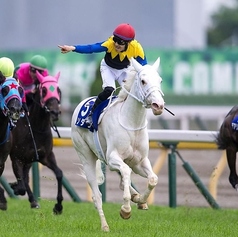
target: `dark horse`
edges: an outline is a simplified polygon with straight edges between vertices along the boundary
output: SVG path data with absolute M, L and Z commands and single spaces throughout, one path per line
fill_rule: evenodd
M 29 116 L 18 121 L 16 129 L 13 132 L 13 145 L 10 153 L 10 157 L 12 162 L 12 166 L 17 182 L 10 184 L 13 190 L 15 195 L 23 195 L 27 192 L 31 208 L 39 208 L 36 197 L 34 197 L 29 185 L 29 171 L 32 165 L 32 162 L 39 162 L 53 171 L 56 177 L 58 185 L 57 198 L 57 202 L 52 210 L 56 214 L 61 214 L 63 209 L 62 203 L 63 199 L 62 190 L 62 185 L 63 171 L 58 167 L 53 150 L 53 141 L 51 129 L 52 122 L 58 120 L 60 113 L 60 101 L 61 93 L 58 85 L 59 73 L 54 77 L 50 76 L 43 77 L 40 73 L 37 72 L 37 76 L 40 83 L 36 88 L 35 94 L 31 94 L 32 103 L 29 106 Z
M 11 129 L 13 129 L 17 120 L 24 115 L 22 108 L 22 102 L 23 90 L 21 86 L 17 82 L 14 78 L 7 78 L 0 86 L 0 176 L 2 176 L 5 167 L 5 163 L 10 152 L 11 146 Z M 4 191 L 2 187 L 0 187 L 0 210 L 7 210 L 7 203 L 6 199 L 4 195 Z M 2 74 L 0 72 L 0 77 L 3 78 Z
M 226 116 L 220 128 L 216 141 L 217 144 L 219 149 L 227 150 L 226 151 L 226 153 L 228 165 L 230 170 L 229 181 L 231 183 L 232 187 L 238 191 L 238 178 L 236 170 L 236 154 L 238 150 L 238 105 L 235 105 L 229 112 Z

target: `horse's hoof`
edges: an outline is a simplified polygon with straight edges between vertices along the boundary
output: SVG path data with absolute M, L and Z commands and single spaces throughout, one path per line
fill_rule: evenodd
M 63 206 L 58 204 L 55 204 L 55 207 L 53 208 L 53 212 L 55 215 L 59 215 L 62 214 L 63 208 Z
M 107 225 L 103 226 L 102 226 L 101 230 L 102 228 L 102 231 L 107 232 L 111 231 L 109 230 L 109 226 Z
M 131 212 L 126 212 L 121 209 L 120 212 L 120 216 L 124 219 L 129 219 L 131 216 Z
M 34 202 L 31 202 L 31 208 L 39 209 L 40 207 L 40 206 L 36 201 L 32 201 Z
M 149 209 L 147 203 L 138 203 L 137 205 L 137 209 L 142 210 L 148 210 Z
M 7 203 L 0 203 L 0 210 L 6 211 L 7 209 Z

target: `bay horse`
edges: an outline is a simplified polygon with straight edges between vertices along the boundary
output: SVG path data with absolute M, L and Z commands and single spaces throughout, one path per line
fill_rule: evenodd
M 17 120 L 24 116 L 24 111 L 23 113 L 22 105 L 23 89 L 14 78 L 6 78 L 0 86 L 0 143 L 0 176 L 2 176 L 5 167 L 5 163 L 10 152 L 11 148 L 11 130 L 14 129 Z M 0 210 L 7 210 L 7 201 L 4 195 L 4 189 L 0 186 Z M 2 77 L 1 73 L 0 77 Z
M 95 167 L 101 167 L 98 163 L 103 162 L 108 166 L 110 170 L 120 172 L 122 178 L 120 187 L 123 189 L 123 204 L 119 213 L 123 219 L 129 219 L 131 215 L 131 210 L 130 201 L 137 203 L 139 208 L 143 209 L 142 205 L 146 203 L 149 195 L 158 182 L 158 178 L 152 169 L 151 164 L 148 158 L 149 144 L 146 114 L 148 108 L 152 109 L 154 115 L 158 115 L 162 114 L 164 107 L 163 93 L 161 89 L 161 85 L 162 79 L 157 71 L 160 63 L 160 58 L 157 59 L 153 66 L 149 65 L 141 66 L 136 60 L 132 58 L 131 65 L 128 69 L 128 73 L 117 98 L 109 106 L 98 125 L 98 128 L 93 130 L 81 127 L 85 118 L 85 114 L 88 114 L 92 105 L 90 99 L 86 99 L 79 103 L 73 114 L 71 124 L 71 135 L 74 147 L 81 161 L 86 178 L 92 190 L 94 203 L 100 217 L 102 231 L 109 232 L 109 227 L 103 212 L 102 203 L 102 195 L 98 187 L 97 180 L 104 180 L 96 174 L 103 174 Z M 143 194 L 139 194 L 131 185 L 131 171 L 137 174 L 148 179 L 148 186 Z M 93 122 L 95 118 L 96 109 L 93 115 Z M 97 124 L 94 123 L 94 127 L 97 128 Z
M 31 103 L 29 106 L 29 115 L 17 122 L 16 130 L 15 128 L 12 133 L 13 137 L 13 143 L 10 155 L 13 171 L 17 180 L 17 182 L 10 184 L 13 190 L 15 195 L 23 195 L 27 192 L 31 208 L 40 208 L 36 198 L 39 198 L 34 196 L 29 185 L 29 171 L 32 166 L 32 162 L 39 162 L 53 171 L 56 177 L 58 186 L 57 197 L 57 202 L 52 210 L 56 214 L 61 214 L 63 209 L 62 203 L 63 199 L 62 190 L 62 182 L 63 174 L 62 170 L 58 167 L 53 150 L 53 139 L 51 129 L 52 121 L 58 120 L 60 113 L 60 106 L 61 92 L 58 83 L 60 72 L 55 77 L 50 75 L 44 77 L 37 71 L 37 77 L 40 83 L 36 88 L 36 92 L 31 94 Z
M 236 154 L 238 150 L 238 105 L 236 105 L 229 111 L 224 120 L 219 130 L 216 140 L 217 146 L 218 144 L 218 149 L 221 149 L 226 151 L 226 153 L 228 165 L 230 172 L 229 177 L 229 181 L 233 188 L 237 190 L 238 192 L 238 177 L 236 169 Z

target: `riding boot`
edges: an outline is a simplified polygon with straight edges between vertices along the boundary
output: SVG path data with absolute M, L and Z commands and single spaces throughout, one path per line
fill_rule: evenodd
M 85 121 L 86 121 L 87 124 L 91 125 L 92 123 L 92 115 L 97 106 L 103 101 L 97 97 L 97 98 L 88 116 Z

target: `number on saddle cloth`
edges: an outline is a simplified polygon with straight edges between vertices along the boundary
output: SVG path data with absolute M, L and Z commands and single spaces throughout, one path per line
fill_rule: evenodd
M 237 116 L 232 120 L 231 125 L 233 130 L 238 131 L 238 116 Z
M 89 126 L 85 121 L 91 110 L 93 106 L 96 99 L 96 97 L 92 97 L 85 101 L 85 102 L 82 106 L 79 111 L 75 125 L 80 127 L 89 129 L 92 133 L 95 129 L 97 132 L 98 128 L 98 120 L 100 116 L 100 115 L 103 111 L 108 105 L 110 101 L 110 98 L 100 103 L 95 109 L 92 116 L 93 124 L 93 126 Z M 117 96 L 113 96 L 111 100 L 111 102 L 114 101 L 115 98 L 117 98 Z

